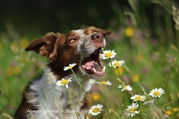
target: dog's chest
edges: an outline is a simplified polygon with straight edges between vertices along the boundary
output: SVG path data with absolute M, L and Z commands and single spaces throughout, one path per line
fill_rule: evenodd
M 84 94 L 84 92 L 80 87 L 75 78 L 71 75 L 64 77 L 67 78 L 72 77 L 72 83 L 71 81 L 68 85 L 68 89 L 64 86 L 60 86 L 56 85 L 56 79 L 49 69 L 45 69 L 45 71 L 41 79 L 33 81 L 31 85 L 29 86 L 30 90 L 33 90 L 33 92 L 29 92 L 28 94 L 31 98 L 28 103 L 32 103 L 36 105 L 38 109 L 37 113 L 35 112 L 29 115 L 35 118 L 44 118 L 42 119 L 56 118 L 58 119 L 65 116 L 68 119 L 72 118 L 73 119 L 76 117 L 75 110 L 78 110 L 78 112 L 83 104 Z M 94 83 L 94 80 L 90 79 L 90 80 L 79 78 L 78 79 L 82 86 L 85 91 L 89 91 Z M 70 109 L 70 113 L 69 111 Z

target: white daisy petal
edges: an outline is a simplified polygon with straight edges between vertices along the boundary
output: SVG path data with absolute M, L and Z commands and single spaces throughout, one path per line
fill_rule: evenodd
M 122 88 L 124 86 L 120 85 L 119 84 L 118 88 Z

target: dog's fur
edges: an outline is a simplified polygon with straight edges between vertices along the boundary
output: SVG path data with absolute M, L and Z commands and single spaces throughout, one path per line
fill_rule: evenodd
M 94 79 L 98 79 L 104 77 L 105 73 L 105 69 L 100 60 L 99 56 L 102 47 L 105 47 L 106 43 L 104 36 L 110 34 L 110 31 L 97 28 L 93 27 L 89 27 L 86 29 L 73 30 L 66 34 L 56 33 L 49 33 L 43 37 L 32 42 L 26 49 L 26 51 L 33 50 L 38 53 L 44 56 L 47 56 L 49 60 L 42 76 L 39 78 L 32 80 L 25 90 L 22 102 L 15 115 L 15 119 L 24 119 L 28 118 L 33 119 L 73 119 L 77 118 L 75 112 L 78 112 L 80 118 L 84 118 L 84 112 L 80 111 L 82 108 L 85 109 L 85 105 L 84 98 L 85 98 L 84 94 L 89 91 L 95 82 Z M 66 71 L 63 70 L 64 66 L 68 66 L 71 63 L 78 63 L 73 69 L 79 80 L 84 90 L 84 92 L 75 79 L 75 78 L 70 70 Z M 57 86 L 56 83 L 58 80 L 70 78 L 72 76 L 72 83 L 70 81 L 68 91 L 65 86 Z

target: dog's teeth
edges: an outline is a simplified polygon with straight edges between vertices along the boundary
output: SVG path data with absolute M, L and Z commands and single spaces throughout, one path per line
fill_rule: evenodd
M 102 70 L 105 71 L 106 67 L 105 65 Z
M 88 71 L 90 68 L 86 67 L 85 67 Z
M 95 65 L 97 65 L 97 62 L 94 62 Z
M 97 72 L 95 68 L 92 69 L 94 70 L 92 71 Z
M 82 65 L 83 68 L 86 68 L 85 65 Z

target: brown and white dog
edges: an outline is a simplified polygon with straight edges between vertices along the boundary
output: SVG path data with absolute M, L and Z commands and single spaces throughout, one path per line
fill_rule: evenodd
M 73 30 L 66 34 L 56 33 L 48 33 L 43 37 L 32 42 L 26 49 L 26 51 L 33 50 L 38 53 L 44 56 L 47 56 L 49 60 L 42 76 L 39 78 L 32 80 L 25 90 L 23 98 L 20 106 L 17 111 L 15 115 L 15 119 L 28 119 L 26 118 L 35 119 L 76 119 L 77 117 L 75 113 L 74 109 L 78 111 L 80 115 L 80 118 L 84 118 L 84 113 L 80 113 L 80 109 L 84 108 L 84 104 L 85 92 L 89 91 L 95 82 L 94 78 L 95 79 L 101 78 L 105 76 L 105 68 L 101 62 L 99 55 L 103 47 L 105 47 L 106 43 L 104 36 L 110 34 L 110 31 L 97 28 L 93 27 L 89 27 L 86 29 Z M 63 70 L 64 66 L 67 66 L 72 63 L 78 63 L 73 69 L 79 80 L 84 90 L 82 90 L 75 79 L 70 70 L 68 71 Z M 68 91 L 65 86 L 57 86 L 55 82 L 63 78 L 68 79 L 66 78 L 72 77 L 72 82 L 69 83 Z M 69 93 L 72 95 L 69 97 Z M 68 109 L 68 112 L 64 111 Z

